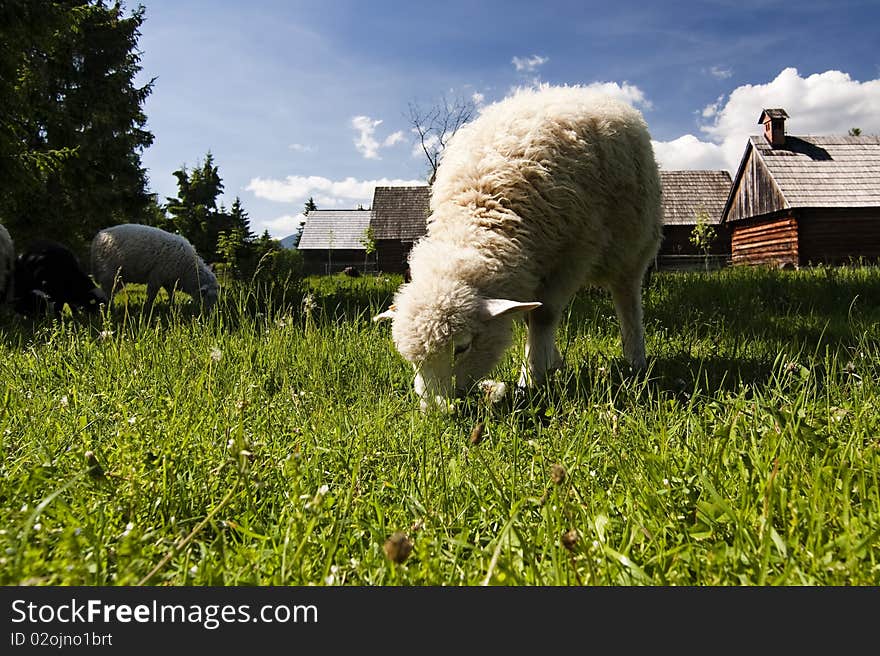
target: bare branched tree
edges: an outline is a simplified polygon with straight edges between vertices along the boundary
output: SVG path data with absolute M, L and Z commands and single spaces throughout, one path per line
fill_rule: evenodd
M 472 119 L 476 112 L 476 106 L 472 101 L 458 97 L 450 104 L 444 96 L 439 103 L 426 110 L 414 102 L 409 102 L 409 114 L 410 122 L 419 138 L 420 145 L 425 155 L 429 165 L 429 173 L 428 184 L 433 184 L 442 154 L 452 136 L 466 123 Z

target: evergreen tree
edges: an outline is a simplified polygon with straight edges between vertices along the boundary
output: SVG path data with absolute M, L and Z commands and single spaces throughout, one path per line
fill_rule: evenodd
M 254 244 L 255 236 L 250 227 L 250 220 L 241 205 L 240 198 L 236 197 L 231 210 L 227 215 L 222 211 L 229 226 L 227 230 L 220 233 L 218 237 L 217 246 L 218 256 L 227 266 L 232 275 L 239 278 L 251 275 L 256 265 L 255 259 L 256 251 Z
M 297 227 L 296 231 L 293 235 L 290 246 L 291 249 L 297 249 L 299 245 L 305 225 L 305 221 L 300 221 Z
M 5 0 L 0 6 L 0 104 L 4 108 L 0 128 L 0 174 L 5 182 L 0 197 L 0 217 L 20 243 L 35 237 L 56 238 L 81 250 L 99 228 L 126 221 L 146 219 L 151 209 L 146 174 L 141 164 L 141 152 L 153 142 L 153 135 L 145 129 L 146 119 L 141 107 L 151 92 L 153 80 L 138 88 L 133 81 L 140 69 L 137 45 L 145 9 L 139 7 L 126 17 L 120 3 L 109 6 L 102 0 Z
M 305 221 L 300 221 L 294 234 L 293 237 L 290 248 L 297 249 L 302 236 L 303 230 L 305 225 Z M 317 205 L 311 195 L 306 202 L 304 207 L 303 216 L 308 217 L 309 213 L 318 209 Z
M 232 208 L 229 214 L 229 220 L 232 230 L 236 230 L 241 235 L 242 243 L 250 243 L 254 241 L 256 237 L 252 231 L 250 225 L 250 220 L 243 208 L 239 197 L 236 197 L 233 203 Z
M 170 223 L 174 230 L 187 238 L 206 261 L 217 261 L 219 254 L 217 249 L 220 233 L 230 230 L 229 215 L 217 209 L 217 200 L 224 188 L 217 167 L 214 163 L 212 154 L 208 152 L 203 162 L 190 171 L 184 166 L 172 174 L 178 179 L 178 198 L 167 198 L 167 210 L 170 215 Z

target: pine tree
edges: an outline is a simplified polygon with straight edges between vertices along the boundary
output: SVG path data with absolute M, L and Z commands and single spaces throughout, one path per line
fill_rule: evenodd
M 146 119 L 141 107 L 152 90 L 153 80 L 140 87 L 133 80 L 141 68 L 137 44 L 145 10 L 141 6 L 125 17 L 120 3 L 109 6 L 102 0 L 53 2 L 48 0 L 5 0 L 0 8 L 0 106 L 4 107 L 0 130 L 0 169 L 5 183 L 0 198 L 0 217 L 20 243 L 34 237 L 48 237 L 68 242 L 81 249 L 100 228 L 120 222 L 146 219 L 151 207 L 146 174 L 141 163 L 141 152 L 153 142 L 153 135 L 145 129 Z
M 224 188 L 218 169 L 214 163 L 212 154 L 208 151 L 203 162 L 190 171 L 184 166 L 172 174 L 178 179 L 178 198 L 167 198 L 167 210 L 170 215 L 170 222 L 174 229 L 188 239 L 206 261 L 217 261 L 219 254 L 217 249 L 220 233 L 228 231 L 230 227 L 229 215 L 217 208 L 217 200 Z
M 231 210 L 227 215 L 221 208 L 221 214 L 224 214 L 229 225 L 228 229 L 219 233 L 217 243 L 217 250 L 219 258 L 227 264 L 231 274 L 240 278 L 250 274 L 252 268 L 251 264 L 255 256 L 255 236 L 250 227 L 250 221 L 241 204 L 240 198 L 236 197 Z

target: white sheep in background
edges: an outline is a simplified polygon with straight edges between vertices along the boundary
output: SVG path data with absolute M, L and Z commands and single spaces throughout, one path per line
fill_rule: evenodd
M 546 87 L 517 91 L 513 96 L 487 107 L 477 119 L 461 128 L 446 148 L 432 190 L 427 235 L 410 252 L 411 281 L 399 288 L 390 309 L 374 319 L 393 319 L 392 335 L 396 348 L 416 369 L 414 385 L 424 411 L 431 402 L 446 408 L 450 397 L 464 393 L 497 364 L 512 340 L 512 320 L 523 316 L 529 329 L 519 386 L 541 384 L 548 371 L 563 364 L 554 337 L 563 312 L 578 288 L 590 284 L 610 290 L 621 329 L 624 354 L 631 366 L 641 371 L 646 365 L 641 293 L 643 277 L 659 247 L 662 230 L 660 179 L 647 126 L 638 110 L 584 87 Z
M 211 310 L 218 297 L 218 283 L 214 274 L 185 237 L 150 226 L 137 224 L 122 224 L 100 230 L 93 239 L 91 245 L 91 261 L 92 275 L 111 300 L 112 293 L 118 290 L 118 283 L 145 283 L 147 287 L 146 307 L 150 307 L 160 289 L 164 288 L 173 302 L 174 290 L 183 291 L 197 302 L 201 301 L 206 312 Z
M 7 229 L 0 223 L 0 304 L 4 304 L 10 299 L 11 293 L 12 275 L 16 257 L 14 243 Z

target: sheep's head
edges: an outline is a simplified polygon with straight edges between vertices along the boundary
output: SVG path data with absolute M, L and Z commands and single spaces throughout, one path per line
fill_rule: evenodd
M 392 320 L 392 335 L 396 348 L 415 369 L 414 387 L 423 411 L 433 404 L 446 409 L 451 399 L 464 394 L 497 364 L 511 340 L 511 323 L 514 316 L 537 308 L 541 303 L 483 298 L 471 287 L 462 284 L 447 288 L 433 284 L 415 286 L 412 282 L 400 289 L 391 308 L 377 316 L 373 320 Z
M 109 303 L 109 299 L 104 291 L 98 287 L 92 287 L 86 296 L 84 306 L 87 311 L 94 312 L 98 310 L 101 305 L 106 305 Z
M 214 285 L 203 285 L 200 289 L 200 294 L 203 305 L 206 312 L 211 312 L 218 299 L 218 288 L 216 284 Z
M 210 266 L 200 263 L 199 272 L 199 294 L 205 312 L 211 312 L 218 299 L 219 291 L 219 285 L 215 274 Z

